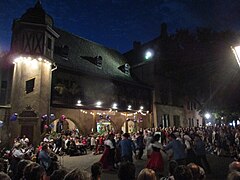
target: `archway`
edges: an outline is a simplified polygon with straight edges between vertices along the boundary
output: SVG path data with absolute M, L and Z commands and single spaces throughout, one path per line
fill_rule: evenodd
M 115 132 L 116 128 L 115 130 L 115 126 L 114 122 L 107 119 L 100 119 L 96 121 L 97 125 L 97 133 L 101 134 L 105 134 L 111 132 Z
M 136 122 L 132 120 L 126 120 L 128 121 L 124 122 L 123 126 L 121 127 L 123 128 L 121 128 L 124 133 L 126 132 L 129 133 L 133 133 L 137 131 L 137 129 Z
M 75 131 L 79 133 L 81 130 L 79 124 L 74 120 L 70 118 L 66 118 L 63 120 L 61 120 L 61 118 L 59 119 L 55 119 L 50 121 L 49 123 L 49 127 L 50 127 L 52 132 L 60 133 L 70 131 Z

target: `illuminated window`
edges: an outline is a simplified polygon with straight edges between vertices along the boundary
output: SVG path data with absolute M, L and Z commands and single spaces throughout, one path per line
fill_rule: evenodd
M 26 94 L 33 92 L 34 89 L 35 79 L 34 77 L 33 79 L 31 79 L 27 81 L 26 82 L 26 90 L 25 88 Z

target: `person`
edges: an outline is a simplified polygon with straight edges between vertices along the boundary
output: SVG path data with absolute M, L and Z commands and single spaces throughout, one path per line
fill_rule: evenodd
M 0 179 L 3 180 L 11 180 L 11 178 L 7 175 L 9 174 L 3 173 L 5 172 L 0 172 Z
M 141 160 L 142 158 L 142 157 L 144 150 L 145 146 L 143 132 L 139 132 L 139 134 L 137 138 L 136 139 L 137 150 L 138 149 L 137 159 Z
M 23 159 L 19 161 L 17 167 L 17 172 L 15 175 L 14 173 L 13 180 L 18 180 L 23 178 L 23 172 L 25 167 L 33 161 Z
M 91 167 L 91 172 L 92 176 L 91 174 L 92 180 L 100 180 L 101 179 L 102 171 L 102 164 L 98 162 L 94 163 Z
M 201 138 L 198 134 L 195 135 L 194 144 L 194 151 L 196 155 L 196 164 L 197 164 L 205 169 L 206 172 L 209 173 L 211 172 L 210 166 L 207 159 L 206 154 L 205 144 Z
M 55 170 L 50 176 L 50 180 L 63 180 L 65 176 L 68 172 L 64 169 L 57 169 L 59 170 Z
M 176 167 L 174 174 L 174 180 L 193 180 L 193 176 L 191 171 L 190 168 L 185 165 L 178 165 L 180 166 Z
M 148 168 L 154 170 L 159 176 L 163 171 L 164 167 L 163 160 L 161 153 L 160 149 L 161 150 L 163 148 L 160 142 L 159 143 L 160 138 L 160 134 L 158 134 L 154 135 L 154 136 L 151 144 L 152 152 L 150 156 L 150 158 L 146 166 Z
M 29 142 L 29 139 L 25 136 L 27 135 L 23 135 L 22 140 L 21 138 L 20 142 L 24 147 L 28 146 Z
M 135 180 L 135 175 L 136 169 L 135 165 L 131 162 L 127 161 L 128 162 L 122 162 L 120 165 L 118 172 L 118 176 L 119 180 Z
M 74 169 L 67 174 L 65 175 L 64 180 L 91 180 L 91 176 L 90 173 L 86 172 L 88 171 L 81 170 L 77 168 L 75 169 Z
M 173 158 L 176 162 L 177 160 L 178 165 L 185 165 L 186 163 L 186 157 L 185 148 L 184 144 L 180 141 L 175 139 L 177 138 L 176 137 L 174 133 L 172 133 L 169 135 L 169 139 L 170 141 L 164 148 L 165 152 L 166 151 L 170 149 L 172 149 L 173 153 Z
M 46 172 L 44 168 L 37 163 L 33 162 L 31 163 L 30 163 L 24 168 L 24 172 L 23 174 L 24 178 L 22 179 L 27 180 L 46 180 L 47 178 Z
M 231 171 L 233 172 L 229 172 L 227 178 L 227 180 L 239 180 L 240 178 L 240 172 L 238 171 Z
M 150 143 L 151 145 L 152 137 L 153 139 L 152 132 L 151 131 L 147 131 L 146 134 L 145 140 L 146 144 L 147 154 L 147 158 L 150 158 L 151 152 L 152 154 L 152 149 Z
M 111 140 L 113 137 L 113 135 L 111 134 L 109 134 L 107 139 L 104 141 L 105 147 L 105 149 L 101 158 L 100 161 L 102 164 L 103 169 L 113 170 L 114 164 L 114 151 L 115 153 L 114 149 L 115 149 L 113 144 Z
M 238 161 L 233 161 L 233 162 L 229 164 L 229 172 L 236 171 L 240 172 L 240 162 Z
M 168 174 L 169 172 L 168 176 L 160 178 L 160 180 L 174 180 L 174 175 L 173 177 L 175 170 L 178 166 L 177 162 L 174 160 L 170 160 L 168 168 Z
M 21 150 L 21 144 L 19 143 L 15 143 L 14 147 L 15 146 L 12 152 L 12 160 L 10 165 L 10 169 L 14 175 L 17 171 L 17 166 L 19 161 L 24 158 L 24 154 Z
M 145 168 L 141 170 L 137 178 L 137 180 L 157 180 L 156 176 L 155 171 L 154 171 L 151 169 Z
M 93 151 L 96 144 L 96 141 L 94 136 L 92 134 L 90 141 L 90 150 Z
M 205 172 L 203 168 L 194 163 L 189 163 L 187 166 L 189 167 L 192 173 L 193 177 L 194 180 L 201 180 L 205 179 Z
M 42 147 L 42 149 L 39 153 L 38 158 L 39 160 L 39 164 L 44 168 L 47 173 L 49 168 L 50 168 L 52 161 L 49 155 L 48 144 L 44 144 Z M 50 175 L 49 173 L 48 175 Z
M 187 134 L 186 133 L 183 137 L 184 144 L 185 144 L 186 153 L 187 159 L 186 157 L 187 164 L 193 162 L 195 162 L 196 157 L 193 147 L 193 143 L 191 137 Z
M 70 156 L 73 156 L 78 154 L 77 147 L 75 142 L 74 139 L 72 139 L 68 142 L 71 142 L 69 144 L 68 151 Z
M 55 142 L 56 148 L 55 146 L 54 152 L 57 154 L 59 154 L 60 150 L 61 151 L 63 144 L 63 142 L 61 134 L 59 134 L 58 133 L 57 138 Z
M 131 142 L 133 141 L 129 139 L 130 135 L 128 133 L 124 133 L 123 135 L 123 139 L 119 142 L 120 151 L 121 155 L 121 159 L 122 163 L 124 161 L 128 161 L 133 162 L 133 160 L 132 155 L 133 157 L 133 151 L 135 155 L 136 153 L 135 146 L 133 142 Z

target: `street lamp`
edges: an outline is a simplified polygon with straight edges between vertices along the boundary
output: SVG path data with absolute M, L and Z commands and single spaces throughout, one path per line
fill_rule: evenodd
M 206 119 L 210 119 L 211 118 L 211 114 L 207 113 L 204 115 Z
M 147 51 L 146 49 L 145 56 L 146 61 L 147 60 L 151 59 L 154 55 L 154 51 L 152 49 L 148 49 Z
M 232 47 L 231 45 L 231 48 L 234 54 L 236 59 L 239 66 L 240 68 L 240 46 L 238 46 Z

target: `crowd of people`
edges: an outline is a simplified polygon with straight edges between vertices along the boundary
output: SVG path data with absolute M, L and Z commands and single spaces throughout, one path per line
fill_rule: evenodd
M 10 167 L 6 167 L 5 161 L 1 158 L 0 165 L 0 179 L 5 176 L 15 180 L 23 179 L 27 180 L 50 179 L 64 179 L 68 180 L 79 179 L 101 179 L 102 171 L 112 171 L 118 174 L 118 178 L 121 180 L 135 179 L 139 180 L 152 179 L 159 179 L 163 180 L 172 179 L 178 180 L 182 179 L 186 180 L 191 179 L 204 179 L 207 174 L 211 173 L 211 168 L 207 159 L 207 153 L 211 153 L 220 156 L 229 156 L 235 158 L 235 161 L 229 165 L 229 172 L 228 179 L 234 179 L 234 177 L 240 177 L 240 164 L 239 160 L 240 140 L 240 133 L 238 127 L 222 126 L 218 127 L 212 127 L 178 128 L 173 127 L 144 129 L 135 133 L 119 133 L 109 132 L 104 135 L 91 134 L 87 136 L 83 136 L 75 132 L 67 135 L 59 133 L 54 137 L 49 134 L 46 134 L 39 146 L 35 148 L 31 145 L 29 139 L 25 136 L 15 139 L 13 148 L 6 154 L 2 157 L 9 159 Z M 70 156 L 87 154 L 90 151 L 93 155 L 102 154 L 100 160 L 92 165 L 90 173 L 77 168 L 71 171 L 68 171 L 62 167 L 58 161 L 58 157 L 64 155 L 70 155 Z M 145 167 L 136 176 L 136 168 L 134 162 L 141 161 L 145 152 L 147 160 Z

